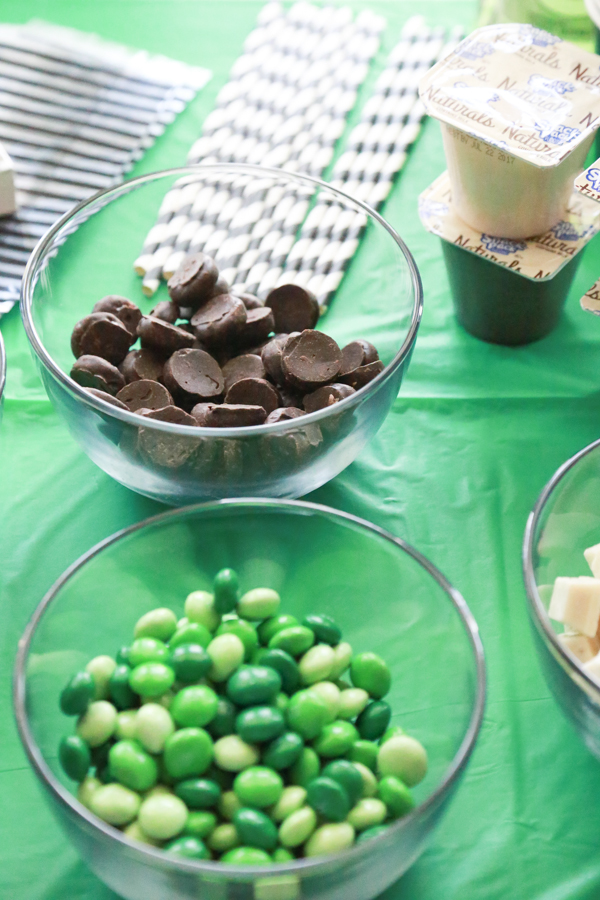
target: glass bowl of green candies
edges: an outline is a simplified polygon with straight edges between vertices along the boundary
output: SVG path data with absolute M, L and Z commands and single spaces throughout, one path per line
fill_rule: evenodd
M 424 557 L 399 539 L 353 516 L 302 501 L 226 500 L 162 514 L 108 538 L 74 564 L 42 600 L 20 643 L 16 665 L 14 702 L 19 732 L 33 768 L 62 827 L 95 874 L 126 900 L 216 898 L 366 900 L 387 888 L 414 862 L 457 786 L 479 734 L 485 698 L 485 665 L 477 627 L 462 597 Z

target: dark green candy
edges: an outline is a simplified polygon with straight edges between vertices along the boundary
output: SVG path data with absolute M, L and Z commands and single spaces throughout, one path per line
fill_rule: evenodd
M 273 821 L 264 813 L 258 810 L 250 808 L 242 808 L 235 813 L 233 819 L 234 824 L 242 842 L 245 846 L 256 847 L 268 851 L 274 850 L 278 842 L 278 830 Z
M 253 666 L 247 665 L 239 668 L 229 679 L 227 683 L 226 693 L 231 701 L 242 707 L 259 705 L 272 702 L 280 691 L 282 683 L 279 673 L 269 666 Z
M 129 678 L 131 671 L 130 667 L 125 664 L 119 664 L 115 669 L 109 680 L 109 689 L 110 699 L 117 708 L 121 710 L 129 709 L 137 705 L 137 697 L 130 687 Z
M 178 782 L 175 787 L 175 794 L 191 809 L 208 809 L 214 807 L 218 802 L 221 795 L 221 788 L 216 782 L 205 778 L 199 779 L 188 779 Z
M 325 643 L 335 647 L 340 641 L 342 636 L 341 631 L 332 618 L 326 615 L 309 615 L 304 618 L 302 624 L 312 630 L 315 634 L 317 643 Z
M 237 574 L 231 569 L 223 569 L 217 573 L 213 582 L 214 604 L 215 611 L 221 615 L 231 612 L 235 609 L 238 599 L 238 581 Z
M 319 776 L 308 783 L 306 787 L 307 795 L 307 802 L 315 811 L 326 819 L 333 822 L 340 822 L 344 820 L 350 811 L 351 806 L 349 797 L 346 791 L 339 782 L 329 777 Z
M 288 653 L 295 658 L 300 656 L 306 652 L 315 642 L 315 636 L 312 630 L 300 625 L 299 626 L 287 627 L 276 633 L 270 640 L 268 645 L 270 649 L 281 649 Z
M 234 733 L 236 717 L 239 711 L 237 707 L 226 697 L 220 696 L 218 702 L 217 711 L 214 717 L 206 727 L 210 734 L 215 738 L 222 737 Z
M 184 684 L 188 684 L 198 681 L 206 675 L 211 667 L 212 661 L 206 650 L 201 644 L 195 643 L 184 643 L 175 647 L 171 653 L 170 664 L 175 673 L 177 679 Z
M 202 840 L 193 836 L 186 836 L 177 838 L 164 846 L 165 851 L 180 857 L 192 859 L 210 859 L 212 855 Z
M 237 636 L 243 643 L 245 651 L 244 659 L 247 663 L 251 659 L 258 646 L 259 637 L 256 630 L 250 623 L 243 619 L 235 618 L 223 621 L 216 631 L 216 636 L 223 634 L 231 633 Z
M 252 744 L 271 740 L 282 734 L 285 729 L 285 719 L 280 710 L 271 706 L 258 706 L 244 709 L 236 718 L 235 727 L 237 734 L 246 742 Z
M 361 797 L 363 789 L 363 779 L 358 769 L 349 761 L 340 759 L 327 764 L 322 771 L 321 775 L 332 779 L 341 785 L 347 793 L 351 806 L 355 805 Z
M 130 646 L 123 646 L 118 651 L 115 658 L 118 665 L 125 664 L 130 665 Z
M 62 691 L 59 702 L 61 711 L 67 715 L 82 715 L 86 711 L 89 704 L 93 698 L 95 687 L 92 676 L 87 671 L 82 671 L 75 674 L 70 680 Z
M 300 684 L 300 675 L 298 665 L 292 656 L 285 651 L 280 649 L 267 649 L 262 654 L 260 658 L 260 665 L 271 668 L 278 672 L 281 678 L 282 688 L 287 694 L 291 694 L 297 690 Z
M 274 635 L 285 628 L 296 626 L 300 624 L 296 617 L 288 614 L 273 616 L 265 620 L 258 628 L 258 634 L 261 644 L 266 646 Z
M 358 740 L 352 746 L 348 754 L 348 759 L 353 762 L 358 762 L 363 764 L 373 771 L 377 770 L 376 769 L 378 749 L 378 745 L 371 741 L 363 740 Z
M 279 771 L 286 769 L 295 764 L 299 758 L 304 746 L 302 738 L 296 732 L 285 732 L 275 739 L 265 748 L 262 760 L 265 765 Z
M 369 740 L 375 740 L 382 736 L 388 727 L 391 716 L 391 707 L 384 701 L 378 700 L 370 703 L 357 718 L 355 725 L 362 739 Z
M 189 622 L 176 631 L 169 641 L 169 649 L 172 653 L 176 647 L 188 644 L 198 644 L 204 648 L 206 648 L 212 639 L 212 635 L 203 624 L 193 622 Z
M 90 750 L 86 742 L 76 735 L 71 735 L 62 739 L 59 746 L 59 759 L 61 766 L 69 778 L 79 782 L 83 781 L 89 770 L 91 763 L 91 755 Z
M 374 826 L 362 832 L 356 839 L 357 844 L 363 843 L 377 837 L 387 831 L 388 827 L 387 825 L 377 825 L 379 826 Z

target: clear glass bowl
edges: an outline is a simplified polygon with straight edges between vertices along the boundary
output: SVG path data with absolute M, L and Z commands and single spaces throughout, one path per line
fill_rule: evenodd
M 585 672 L 576 658 L 562 646 L 557 637 L 564 627 L 549 619 L 547 612 L 555 578 L 559 576 L 591 575 L 583 554 L 586 548 L 600 541 L 600 441 L 595 441 L 562 465 L 547 484 L 529 517 L 525 533 L 523 552 L 524 577 L 536 645 L 547 682 L 556 700 L 591 752 L 600 759 L 600 688 Z
M 90 868 L 112 889 L 128 900 L 221 900 L 228 895 L 243 900 L 368 900 L 387 888 L 414 862 L 457 786 L 475 744 L 482 719 L 485 696 L 485 665 L 477 626 L 463 598 L 422 555 L 388 533 L 353 516 L 308 502 L 256 500 L 229 500 L 167 512 L 117 534 L 98 545 L 66 571 L 39 605 L 21 640 L 15 668 L 14 701 L 20 735 L 33 768 L 60 823 Z M 264 584 L 281 592 L 283 610 L 300 617 L 314 610 L 333 615 L 355 650 L 373 650 L 386 658 L 394 679 L 388 699 L 394 711 L 392 724 L 399 724 L 425 744 L 430 760 L 427 777 L 414 791 L 418 806 L 378 838 L 335 856 L 251 869 L 211 862 L 184 861 L 147 846 L 127 841 L 119 831 L 101 822 L 78 803 L 57 762 L 57 742 L 74 727 L 58 710 L 58 694 L 69 676 L 97 654 L 115 653 L 139 616 L 160 603 L 181 612 L 188 591 L 210 587 L 215 572 L 226 565 L 239 572 L 241 590 Z
M 4 392 L 6 377 L 6 357 L 4 345 L 1 332 L 0 333 L 0 423 L 2 418 L 4 399 Z
M 297 497 L 317 488 L 349 465 L 382 423 L 396 397 L 414 345 L 422 311 L 422 286 L 413 258 L 397 233 L 371 208 L 314 179 L 277 170 L 234 164 L 197 166 L 150 174 L 100 193 L 59 221 L 36 246 L 25 272 L 22 290 L 22 315 L 47 393 L 87 455 L 113 478 L 137 492 L 172 505 L 237 496 Z M 70 337 L 74 325 L 106 294 L 121 294 L 138 303 L 145 313 L 167 295 L 164 284 L 150 301 L 142 295 L 141 280 L 132 270 L 165 193 L 182 177 L 208 185 L 223 181 L 240 191 L 251 187 L 291 189 L 306 200 L 321 197 L 338 206 L 341 215 L 364 213 L 367 223 L 364 237 L 321 327 L 342 345 L 357 338 L 373 339 L 386 367 L 371 383 L 340 403 L 288 423 L 229 429 L 197 428 L 146 419 L 139 435 L 140 418 L 92 396 L 68 377 L 72 364 Z M 345 312 L 351 307 L 351 323 Z

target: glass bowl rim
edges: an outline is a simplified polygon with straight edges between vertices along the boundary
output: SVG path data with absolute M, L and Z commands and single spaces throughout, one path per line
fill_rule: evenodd
M 486 696 L 486 667 L 483 648 L 477 623 L 463 597 L 428 559 L 402 539 L 358 516 L 322 505 L 306 501 L 257 498 L 234 498 L 188 506 L 155 515 L 118 531 L 98 543 L 69 566 L 50 588 L 32 614 L 19 641 L 13 672 L 13 706 L 19 735 L 31 765 L 40 781 L 64 807 L 68 808 L 106 838 L 118 841 L 127 849 L 138 851 L 147 863 L 158 863 L 171 869 L 198 874 L 213 874 L 217 871 L 228 878 L 240 880 L 268 875 L 311 874 L 338 861 L 344 862 L 369 853 L 371 840 L 334 855 L 299 859 L 289 863 L 279 863 L 263 866 L 244 867 L 213 861 L 188 860 L 171 857 L 159 849 L 133 842 L 92 814 L 57 780 L 48 766 L 30 731 L 25 703 L 26 693 L 26 666 L 30 645 L 39 622 L 58 592 L 79 569 L 109 546 L 138 531 L 178 517 L 190 517 L 228 507 L 274 509 L 292 514 L 309 513 L 355 525 L 386 540 L 415 560 L 442 589 L 458 614 L 470 645 L 476 673 L 476 689 L 468 725 L 457 751 L 439 783 L 426 800 L 407 815 L 399 819 L 373 841 L 385 839 L 391 831 L 402 832 L 413 821 L 438 804 L 463 771 L 473 750 L 482 725 Z
M 2 397 L 4 392 L 6 378 L 7 364 L 5 348 L 3 340 L 1 330 L 0 333 L 0 401 Z
M 600 687 L 585 671 L 577 660 L 563 647 L 552 627 L 546 608 L 540 597 L 533 568 L 534 540 L 538 524 L 548 501 L 556 488 L 566 475 L 586 456 L 600 447 L 600 438 L 585 447 L 564 462 L 551 477 L 542 490 L 528 518 L 524 534 L 522 553 L 523 576 L 530 613 L 536 626 L 564 669 L 568 670 L 570 676 L 574 675 L 583 680 L 592 695 L 600 702 Z
M 97 411 L 128 424 L 140 427 L 140 417 L 129 411 L 121 410 L 109 403 L 89 393 L 60 369 L 46 349 L 37 332 L 32 316 L 33 294 L 39 272 L 56 235 L 75 217 L 102 198 L 110 202 L 148 183 L 171 176 L 183 177 L 200 173 L 229 171 L 235 174 L 286 179 L 327 192 L 357 206 L 386 231 L 395 242 L 407 264 L 413 293 L 413 305 L 410 324 L 400 347 L 388 365 L 370 382 L 348 397 L 329 407 L 302 415 L 302 425 L 316 424 L 330 416 L 358 404 L 388 379 L 409 356 L 414 345 L 423 310 L 423 290 L 421 278 L 412 254 L 399 234 L 379 213 L 367 204 L 319 179 L 278 168 L 271 168 L 239 163 L 220 163 L 216 164 L 199 164 L 156 171 L 127 180 L 116 186 L 99 191 L 63 215 L 41 238 L 29 257 L 21 283 L 21 314 L 28 339 L 39 360 L 57 381 L 81 402 Z M 300 424 L 293 420 L 265 425 L 219 428 L 218 436 L 222 438 L 270 434 L 296 430 Z M 175 424 L 154 419 L 145 419 L 144 428 L 188 436 L 215 437 L 215 428 Z

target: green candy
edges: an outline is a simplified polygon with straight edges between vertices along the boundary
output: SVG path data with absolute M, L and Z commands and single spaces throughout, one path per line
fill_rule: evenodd
M 263 755 L 263 761 L 265 765 L 278 771 L 284 770 L 295 764 L 301 755 L 304 745 L 302 738 L 296 732 L 284 732 L 265 748 Z
M 355 687 L 364 688 L 374 699 L 380 699 L 388 693 L 391 685 L 391 676 L 388 666 L 378 655 L 372 652 L 365 652 L 355 656 L 351 661 L 350 670 L 351 680 Z
M 391 707 L 384 701 L 378 700 L 370 703 L 358 717 L 355 724 L 362 739 L 371 740 L 375 740 L 382 736 L 388 727 L 391 716 Z
M 90 799 L 90 810 L 102 820 L 112 825 L 119 827 L 126 825 L 134 819 L 138 813 L 141 803 L 141 799 L 137 793 L 119 784 L 114 783 L 103 785 L 95 790 Z
M 339 783 L 345 790 L 348 796 L 351 806 L 354 806 L 362 796 L 363 788 L 363 779 L 359 771 L 353 763 L 346 760 L 339 759 L 328 763 L 323 769 L 321 774 L 325 777 L 330 778 Z
M 281 776 L 276 772 L 268 768 L 260 766 L 251 766 L 238 774 L 234 782 L 234 790 L 243 805 L 262 808 L 272 805 L 278 801 L 283 791 L 283 782 Z
M 378 749 L 378 745 L 371 741 L 363 740 L 358 740 L 352 746 L 348 754 L 348 759 L 353 762 L 361 763 L 373 771 L 377 770 L 376 769 Z
M 378 744 L 383 745 L 387 741 L 393 737 L 404 735 L 406 731 L 399 726 L 390 726 L 381 737 Z
M 213 661 L 208 677 L 214 682 L 224 682 L 242 665 L 245 655 L 245 649 L 243 643 L 237 635 L 230 633 L 225 633 L 213 638 L 206 650 Z
M 134 668 L 144 663 L 151 662 L 167 662 L 169 658 L 169 649 L 163 641 L 150 637 L 142 637 L 135 640 L 132 644 L 129 651 L 129 667 Z
M 150 754 L 162 754 L 167 739 L 174 732 L 175 728 L 170 712 L 159 703 L 144 703 L 137 712 L 134 724 L 134 736 Z
M 169 640 L 177 628 L 177 619 L 174 612 L 168 608 L 157 608 L 145 614 L 139 619 L 134 627 L 134 636 L 136 639 L 142 637 L 150 637 L 158 639 L 165 642 Z
M 229 679 L 227 683 L 226 693 L 231 701 L 242 707 L 266 704 L 273 701 L 281 689 L 281 678 L 278 672 L 268 666 L 254 666 L 246 665 L 239 668 Z
M 91 753 L 88 745 L 83 739 L 76 735 L 72 735 L 61 739 L 59 746 L 59 761 L 64 771 L 68 777 L 78 782 L 82 782 L 86 777 L 91 764 Z
M 249 743 L 258 743 L 271 740 L 282 734 L 285 729 L 285 719 L 280 710 L 275 707 L 265 706 L 248 707 L 237 716 L 235 725 L 236 731 L 243 740 Z
M 213 758 L 214 749 L 212 740 L 207 732 L 200 728 L 191 727 L 179 729 L 165 741 L 164 762 L 167 773 L 172 777 L 179 780 L 198 775 L 202 775 L 208 768 Z
M 115 779 L 126 787 L 139 792 L 147 791 L 155 785 L 158 777 L 158 769 L 155 761 L 142 747 L 138 742 L 131 740 L 121 740 L 114 744 L 110 749 L 108 757 L 110 772 Z
M 350 811 L 351 805 L 349 797 L 345 789 L 337 780 L 321 775 L 308 783 L 306 787 L 307 793 L 307 803 L 318 813 L 326 819 L 333 822 L 340 822 L 344 820 Z
M 216 806 L 221 796 L 221 790 L 218 784 L 214 781 L 205 778 L 203 779 L 198 778 L 196 779 L 187 779 L 176 784 L 174 789 L 177 796 L 184 801 L 187 807 L 194 810 L 201 809 L 208 809 Z
M 95 684 L 91 674 L 85 671 L 80 671 L 71 678 L 61 693 L 59 703 L 61 711 L 66 715 L 81 715 L 86 712 L 89 704 L 93 699 L 95 691 Z
M 94 700 L 108 699 L 109 695 L 109 680 L 115 669 L 117 664 L 112 657 L 105 655 L 99 655 L 91 660 L 86 666 L 86 670 L 93 678 L 95 688 L 94 695 Z
M 130 687 L 129 678 L 131 671 L 130 667 L 124 663 L 116 666 L 109 680 L 109 695 L 111 700 L 117 709 L 122 710 L 131 709 L 136 703 L 136 696 Z
M 291 768 L 289 773 L 291 784 L 305 787 L 313 779 L 319 775 L 320 769 L 320 763 L 319 758 L 315 751 L 309 747 L 305 747 L 296 761 Z
M 218 806 L 218 811 L 223 819 L 231 821 L 238 810 L 242 808 L 242 804 L 233 790 L 228 790 L 221 795 Z
M 275 590 L 268 588 L 255 588 L 245 593 L 239 600 L 237 606 L 237 610 L 240 616 L 250 620 L 260 620 L 274 616 L 277 612 L 281 602 L 279 594 Z
M 130 646 L 122 646 L 117 653 L 115 658 L 117 665 L 125 664 L 129 665 Z
M 233 824 L 228 822 L 217 825 L 209 837 L 207 842 L 210 849 L 220 853 L 224 853 L 229 850 L 239 845 L 240 842 L 238 833 Z
M 414 801 L 408 787 L 398 778 L 394 776 L 386 776 L 380 780 L 378 787 L 378 793 L 380 798 L 386 806 L 391 816 L 395 818 L 398 818 L 408 813 L 414 806 Z
M 217 822 L 217 816 L 213 813 L 202 811 L 191 811 L 188 815 L 184 826 L 183 833 L 194 836 L 201 839 L 208 838 L 215 829 Z
M 398 777 L 409 787 L 416 785 L 424 778 L 427 771 L 427 753 L 419 741 L 407 735 L 399 735 L 391 738 L 379 747 L 377 763 L 379 774 L 384 777 L 391 775 Z
M 243 845 L 259 848 L 268 851 L 274 850 L 278 842 L 278 830 L 274 823 L 266 814 L 255 809 L 247 808 L 241 808 L 234 814 L 233 821 Z
M 189 859 L 210 859 L 212 855 L 202 840 L 195 836 L 184 836 L 176 839 L 170 842 L 163 847 L 164 850 L 179 857 Z
M 258 661 L 261 666 L 265 666 L 273 669 L 278 672 L 281 678 L 282 688 L 287 694 L 291 694 L 296 691 L 300 683 L 300 674 L 298 665 L 291 655 L 283 650 L 279 649 L 268 649 L 263 651 Z
M 261 849 L 254 847 L 239 846 L 225 853 L 221 858 L 221 862 L 233 865 L 244 866 L 258 866 L 269 865 L 272 861 L 268 853 Z
M 388 811 L 385 804 L 379 799 L 373 797 L 371 798 L 362 798 L 358 802 L 350 811 L 348 815 L 347 820 L 354 828 L 358 832 L 374 827 L 383 823 L 387 816 Z
M 78 721 L 76 728 L 77 735 L 85 741 L 92 748 L 102 747 L 112 736 L 116 727 L 118 714 L 114 705 L 104 700 L 92 702 Z
M 274 635 L 285 628 L 299 626 L 300 622 L 295 616 L 287 614 L 272 616 L 265 620 L 257 629 L 259 638 L 261 643 L 266 646 Z
M 302 624 L 311 629 L 314 633 L 317 641 L 323 643 L 333 646 L 337 645 L 341 640 L 342 635 L 341 631 L 332 618 L 326 615 L 309 615 L 303 619 Z
M 319 755 L 323 757 L 330 758 L 342 756 L 347 753 L 358 738 L 358 733 L 355 727 L 351 723 L 344 720 L 337 720 L 332 723 L 325 725 L 314 744 L 314 748 Z
M 218 699 L 217 709 L 215 715 L 206 728 L 213 737 L 218 738 L 232 734 L 235 728 L 235 720 L 238 713 L 238 708 L 226 697 L 220 696 Z
M 323 643 L 319 643 L 310 648 L 302 657 L 299 662 L 299 667 L 302 683 L 306 685 L 311 685 L 317 682 L 322 682 L 329 678 L 330 673 L 332 672 L 335 660 L 335 654 L 333 649 L 327 644 Z M 339 689 L 338 691 L 338 705 L 339 703 Z
M 206 675 L 212 666 L 212 661 L 206 650 L 201 644 L 195 643 L 185 643 L 179 645 L 173 649 L 170 658 L 170 665 L 174 670 L 177 680 L 186 684 L 198 681 Z
M 277 803 L 269 809 L 269 814 L 275 822 L 281 822 L 294 812 L 305 806 L 306 796 L 306 790 L 302 787 L 294 785 L 289 785 L 283 789 L 282 795 Z
M 231 569 L 221 569 L 214 578 L 213 586 L 214 600 L 214 608 L 217 614 L 221 616 L 234 610 L 238 601 L 238 578 L 236 573 Z
M 377 825 L 379 826 L 374 826 L 362 832 L 356 839 L 356 844 L 360 844 L 375 838 L 382 834 L 386 832 L 389 826 L 385 825 Z
M 190 727 L 194 726 L 201 727 L 208 724 L 214 717 L 217 711 L 218 703 L 218 696 L 212 688 L 204 685 L 193 685 L 181 689 L 175 696 L 169 708 L 169 712 L 177 725 Z
M 315 638 L 314 632 L 310 629 L 303 626 L 294 626 L 285 628 L 278 632 L 269 640 L 268 647 L 271 649 L 281 649 L 288 653 L 293 657 L 301 656 L 304 653 L 313 645 Z
M 129 681 L 130 686 L 135 693 L 144 697 L 154 698 L 159 697 L 167 691 L 172 685 L 175 679 L 175 674 L 172 668 L 162 663 L 154 662 L 148 662 L 137 666 L 130 672 Z
M 251 660 L 255 651 L 258 647 L 259 638 L 255 628 L 248 622 L 239 618 L 233 618 L 222 622 L 216 631 L 216 635 L 231 633 L 236 635 L 243 643 L 245 650 L 244 660 L 247 662 Z
M 305 856 L 308 857 L 321 856 L 333 854 L 340 852 L 351 847 L 354 842 L 355 834 L 353 827 L 348 822 L 342 822 L 323 825 L 314 832 L 309 839 L 304 848 Z
M 209 630 L 202 624 L 194 622 L 190 622 L 177 629 L 169 641 L 169 649 L 171 653 L 178 647 L 188 644 L 197 644 L 206 649 L 212 640 L 212 636 Z
M 324 700 L 316 693 L 307 689 L 297 692 L 290 700 L 287 711 L 287 719 L 290 729 L 297 732 L 306 740 L 316 738 L 322 731 L 328 719 L 328 707 Z
M 316 828 L 317 822 L 317 816 L 314 810 L 309 806 L 305 806 L 292 813 L 284 819 L 279 828 L 279 840 L 286 848 L 291 847 L 297 847 L 305 842 Z
M 255 765 L 259 761 L 260 755 L 257 748 L 242 740 L 240 736 L 236 734 L 230 734 L 220 738 L 215 744 L 214 749 L 215 763 L 223 770 L 227 772 L 239 772 L 248 767 Z
M 181 799 L 167 792 L 161 792 L 147 796 L 143 801 L 139 809 L 138 822 L 143 832 L 150 837 L 160 841 L 173 839 L 182 832 L 187 820 L 188 810 Z
M 283 847 L 279 847 L 272 853 L 272 858 L 273 862 L 278 863 L 285 863 L 293 861 L 295 858 L 293 854 L 290 851 Z
M 184 606 L 185 615 L 189 621 L 199 623 L 205 626 L 210 632 L 214 632 L 218 626 L 220 621 L 220 617 L 216 612 L 214 608 L 214 599 L 213 595 L 205 591 L 200 590 L 190 593 L 187 597 Z

